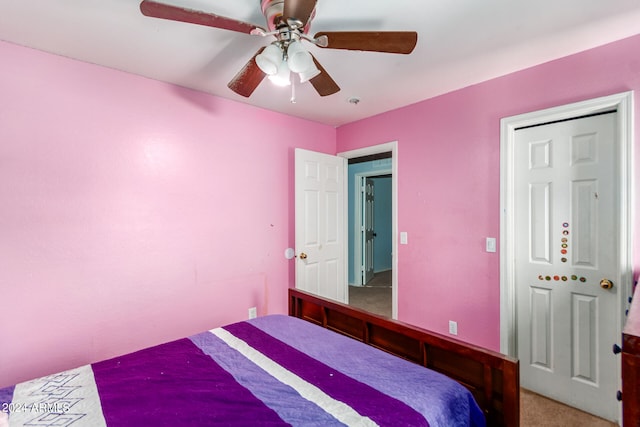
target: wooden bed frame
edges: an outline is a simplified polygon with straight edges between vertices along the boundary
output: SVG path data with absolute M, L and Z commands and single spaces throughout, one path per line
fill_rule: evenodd
M 289 288 L 289 315 L 306 320 L 383 350 L 402 358 L 442 373 L 456 380 L 470 390 L 484 413 L 489 426 L 519 427 L 520 404 L 519 365 L 518 360 L 477 346 L 472 345 L 404 323 L 379 316 L 299 290 Z

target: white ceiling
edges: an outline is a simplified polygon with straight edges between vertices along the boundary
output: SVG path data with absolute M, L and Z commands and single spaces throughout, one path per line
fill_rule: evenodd
M 640 0 L 331 0 L 318 0 L 316 16 L 311 25 L 310 35 L 320 31 L 351 30 L 389 31 L 398 30 L 418 31 L 418 44 L 411 55 L 323 49 L 308 44 L 309 49 L 342 89 L 336 94 L 321 98 L 309 83 L 297 86 L 297 104 L 290 103 L 290 89 L 277 87 L 265 79 L 249 99 L 244 98 L 227 89 L 227 84 L 259 48 L 273 40 L 219 29 L 146 17 L 139 12 L 139 0 L 0 0 L 0 40 L 6 41 L 175 84 L 268 109 L 336 126 L 367 117 L 537 64 L 640 33 Z M 259 0 L 159 0 L 171 4 L 209 12 L 265 27 Z M 357 105 L 347 102 L 352 96 L 361 99 Z

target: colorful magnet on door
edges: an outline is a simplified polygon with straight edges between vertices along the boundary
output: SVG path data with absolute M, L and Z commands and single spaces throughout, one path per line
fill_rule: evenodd
M 565 243 L 569 240 L 566 238 L 562 238 L 561 241 L 563 243 Z
M 565 222 L 561 225 L 565 228 L 566 228 L 570 225 L 566 222 Z
M 571 278 L 573 280 L 577 280 L 577 276 L 576 275 L 572 275 Z
M 562 233 L 564 235 L 568 235 L 569 233 L 569 231 L 567 230 L 563 230 Z
M 538 278 L 540 280 L 544 280 L 544 276 L 543 275 L 539 275 Z
M 562 244 L 561 245 L 562 248 L 567 248 L 568 246 L 568 244 L 566 243 L 564 243 Z
M 556 276 L 553 277 L 555 281 L 559 281 L 560 279 L 560 277 L 556 275 Z
M 551 277 L 550 276 L 546 276 L 545 279 L 545 280 L 550 281 L 551 279 Z
M 562 249 L 561 252 L 561 254 L 567 254 L 567 250 L 566 249 Z
M 584 282 L 582 283 L 586 282 L 586 278 L 584 277 L 580 277 L 580 282 Z
M 564 263 L 568 262 L 567 261 L 567 258 L 563 257 L 562 259 L 561 257 L 561 261 Z
M 568 280 L 567 276 L 562 276 L 561 279 L 563 281 L 567 281 Z

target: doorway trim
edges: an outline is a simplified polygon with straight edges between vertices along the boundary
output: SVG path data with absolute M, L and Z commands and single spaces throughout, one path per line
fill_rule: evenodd
M 397 183 L 398 161 L 398 145 L 396 140 L 389 142 L 338 153 L 337 156 L 348 159 L 361 157 L 388 152 L 392 153 L 391 161 L 392 189 L 392 318 L 397 320 L 397 297 L 398 255 L 397 223 L 398 217 L 398 187 Z M 344 207 L 348 206 L 347 178 L 344 181 Z M 348 233 L 344 233 L 344 241 L 345 253 L 348 253 Z M 348 209 L 344 208 L 345 224 L 348 222 Z M 345 163 L 345 176 L 348 177 L 348 165 Z
M 617 305 L 617 336 L 621 334 L 624 321 L 623 305 L 630 294 L 632 282 L 633 214 L 633 90 L 617 94 L 505 118 L 501 119 L 500 140 L 500 305 L 500 352 L 512 356 L 516 356 L 517 342 L 516 327 L 515 272 L 515 246 L 513 242 L 515 234 L 514 156 L 515 130 L 521 127 L 536 125 L 588 115 L 610 110 L 616 110 L 618 114 L 617 131 L 620 143 L 617 161 L 620 167 L 616 178 L 619 182 L 620 190 L 620 216 L 617 220 L 620 234 L 619 250 L 620 256 L 620 290 Z

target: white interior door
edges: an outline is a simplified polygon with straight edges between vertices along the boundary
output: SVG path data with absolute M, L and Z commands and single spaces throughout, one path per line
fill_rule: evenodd
M 375 182 L 372 178 L 362 177 L 361 186 L 361 199 L 362 207 L 361 211 L 363 216 L 362 221 L 362 228 L 361 232 L 362 242 L 362 256 L 361 271 L 362 275 L 361 284 L 364 285 L 372 279 L 374 275 L 374 241 L 375 235 L 374 228 L 375 224 L 374 213 Z
M 346 166 L 345 158 L 299 149 L 295 149 L 295 243 L 297 256 L 295 271 L 297 288 L 342 302 L 347 302 L 348 296 L 347 290 L 345 218 L 344 200 L 345 188 L 344 177 Z
M 611 350 L 613 344 L 618 341 L 619 317 L 617 306 L 620 278 L 618 211 L 620 189 L 616 179 L 618 144 L 616 132 L 617 112 L 516 130 L 514 150 L 515 172 L 515 277 L 517 340 L 517 352 L 521 365 L 521 385 L 526 388 L 610 420 L 618 419 L 619 410 L 616 394 L 619 375 L 616 357 Z M 603 278 L 615 283 L 612 289 L 604 289 L 600 283 Z

